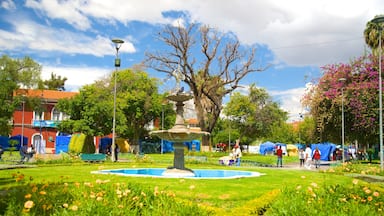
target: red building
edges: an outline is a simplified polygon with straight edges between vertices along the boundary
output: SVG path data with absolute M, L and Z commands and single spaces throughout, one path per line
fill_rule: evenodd
M 75 92 L 67 92 L 51 90 L 27 90 L 21 89 L 15 92 L 16 95 L 22 95 L 27 98 L 40 98 L 44 112 L 41 113 L 28 106 L 28 103 L 24 102 L 21 106 L 16 109 L 13 115 L 13 128 L 11 136 L 21 135 L 28 139 L 28 146 L 34 145 L 37 151 L 41 153 L 55 153 L 55 144 L 56 136 L 58 136 L 59 132 L 56 127 L 57 123 L 69 117 L 55 107 L 59 99 L 70 98 L 79 93 Z

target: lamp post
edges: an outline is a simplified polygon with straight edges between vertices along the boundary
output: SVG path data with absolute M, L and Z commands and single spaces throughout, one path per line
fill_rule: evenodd
M 342 163 L 346 162 L 345 161 L 345 154 L 344 150 L 345 140 L 345 130 L 344 113 L 344 85 L 341 89 L 342 105 Z M 344 82 L 347 80 L 344 78 L 340 78 L 339 80 L 340 82 Z
M 22 124 L 21 139 L 21 146 L 22 148 L 24 144 L 23 140 L 24 142 L 24 121 L 25 105 L 25 97 L 23 94 L 22 103 Z
M 164 130 L 164 106 L 166 105 L 162 104 L 162 124 L 161 129 Z M 161 139 L 161 154 L 163 154 L 163 146 L 164 144 L 163 139 Z
M 300 125 L 303 118 L 303 114 L 301 113 L 299 113 L 300 123 L 299 121 L 298 128 L 299 142 L 300 145 L 301 143 L 301 138 Z
M 120 62 L 121 62 L 118 54 L 121 46 L 124 42 L 123 40 L 119 39 L 112 39 L 112 41 L 115 45 L 116 52 L 115 65 L 114 84 L 114 94 L 113 113 L 113 120 L 112 139 L 111 153 L 112 157 L 111 160 L 114 161 L 116 161 L 116 155 L 115 148 L 116 150 L 115 136 L 116 118 L 116 95 L 117 91 L 116 86 L 116 78 L 118 69 L 120 66 Z
M 380 151 L 380 166 L 382 171 L 384 169 L 383 158 L 383 125 L 382 106 L 382 57 L 381 55 L 382 51 L 382 30 L 383 30 L 381 26 L 384 22 L 384 15 L 379 15 L 370 21 L 378 25 L 379 37 L 379 131 Z

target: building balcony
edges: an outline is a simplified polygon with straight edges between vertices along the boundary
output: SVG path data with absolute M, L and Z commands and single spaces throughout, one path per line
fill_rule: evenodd
M 32 120 L 32 127 L 51 128 L 56 128 L 58 123 L 61 121 L 49 120 Z

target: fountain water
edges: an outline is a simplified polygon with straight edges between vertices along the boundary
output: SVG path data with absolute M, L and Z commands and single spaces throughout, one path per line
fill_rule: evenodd
M 150 134 L 166 140 L 174 142 L 174 162 L 173 167 L 170 167 L 163 172 L 164 177 L 165 176 L 186 177 L 195 176 L 193 170 L 186 168 L 184 164 L 184 146 L 183 142 L 190 141 L 199 138 L 204 135 L 209 135 L 209 133 L 204 131 L 192 130 L 185 126 L 183 113 L 184 115 L 184 102 L 193 98 L 190 94 L 178 91 L 177 93 L 169 95 L 166 99 L 176 102 L 176 119 L 174 127 L 168 130 L 152 131 Z

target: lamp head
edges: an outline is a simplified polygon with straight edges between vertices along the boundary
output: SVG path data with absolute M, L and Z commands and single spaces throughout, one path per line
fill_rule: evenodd
M 123 40 L 116 38 L 111 40 L 113 41 L 112 42 L 115 44 L 116 50 L 118 50 L 124 42 Z

